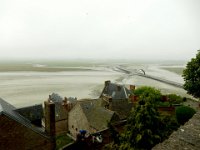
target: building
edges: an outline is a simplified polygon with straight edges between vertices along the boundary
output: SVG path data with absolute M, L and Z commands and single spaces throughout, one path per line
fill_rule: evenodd
M 0 145 L 0 149 L 5 150 L 14 150 L 18 149 L 22 150 L 27 149 L 37 149 L 44 150 L 48 149 L 50 150 L 55 148 L 55 144 L 54 135 L 49 134 L 47 131 L 49 131 L 47 125 L 44 129 L 41 125 L 42 114 L 42 109 L 41 105 L 37 105 L 18 109 L 13 106 L 2 99 L 0 97 L 0 140 L 1 144 Z M 47 119 L 48 121 L 48 117 L 47 115 Z
M 69 113 L 69 118 L 68 123 L 69 131 L 72 136 L 76 137 L 77 132 L 80 130 L 85 130 L 90 133 L 94 133 L 96 132 L 107 128 L 107 123 L 110 122 L 116 122 L 120 120 L 119 116 L 113 111 L 107 109 L 103 107 L 101 107 L 101 99 L 82 99 L 84 100 L 79 100 Z
M 114 100 L 118 100 L 127 99 L 127 101 L 132 93 L 131 92 L 131 91 L 124 86 L 119 84 L 111 83 L 111 81 L 105 81 L 105 85 L 101 94 L 100 97 L 101 98 L 105 95 L 109 96 L 110 97 Z
M 30 121 L 32 122 L 30 123 L 36 126 L 41 127 L 42 127 L 42 118 L 44 117 L 43 113 L 43 109 L 42 104 L 36 104 L 36 105 L 24 107 L 15 109 L 15 111 L 21 115 L 22 116 L 26 118 Z
M 68 132 L 68 113 L 76 103 L 76 98 L 71 98 L 73 97 L 67 98 L 63 98 L 59 95 L 55 93 L 51 93 L 53 94 L 49 95 L 49 101 L 53 102 L 55 105 L 55 122 L 56 130 L 55 128 L 56 135 L 57 135 Z
M 109 81 L 105 81 L 105 85 L 101 94 L 100 97 L 102 99 L 101 106 L 113 111 L 114 111 L 119 115 L 121 119 L 126 119 L 127 116 L 131 109 L 133 105 L 132 100 L 131 102 L 130 97 L 134 94 L 132 94 L 131 90 L 127 89 L 125 86 L 113 83 L 112 83 Z M 131 88 L 133 88 L 132 84 L 130 87 Z

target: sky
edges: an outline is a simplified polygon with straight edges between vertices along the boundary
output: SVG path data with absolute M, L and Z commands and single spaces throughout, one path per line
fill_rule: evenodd
M 124 59 L 147 60 L 185 60 L 193 58 L 200 47 L 200 0 L 16 0 L 0 0 L 0 59 L 85 59 L 89 58 L 96 59 Z

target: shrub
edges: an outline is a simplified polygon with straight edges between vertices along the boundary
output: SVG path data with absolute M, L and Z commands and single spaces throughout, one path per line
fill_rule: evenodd
M 179 106 L 181 107 L 177 107 L 176 110 L 176 116 L 178 123 L 182 124 L 182 125 L 190 119 L 196 112 L 194 109 L 188 106 Z
M 182 97 L 175 94 L 171 94 L 167 95 L 167 96 L 169 100 L 170 104 L 179 104 L 183 102 L 183 98 Z
M 146 99 L 146 98 L 150 99 L 155 102 L 159 102 L 161 100 L 161 96 L 162 96 L 160 91 L 152 87 L 144 86 L 145 87 L 136 88 L 138 89 L 134 90 L 134 95 L 139 96 L 139 99 Z
M 159 102 L 156 104 L 160 107 L 169 107 L 170 105 L 170 103 L 168 102 Z

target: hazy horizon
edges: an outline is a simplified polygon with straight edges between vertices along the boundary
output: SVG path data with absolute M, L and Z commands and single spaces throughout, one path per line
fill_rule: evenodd
M 0 63 L 4 63 L 11 64 L 19 62 L 20 63 L 60 63 L 58 62 L 63 63 L 87 63 L 94 64 L 92 63 L 105 64 L 115 63 L 120 64 L 126 63 L 139 64 L 146 64 L 150 63 L 154 64 L 158 63 L 157 64 L 161 63 L 166 64 L 185 64 L 189 62 L 192 58 L 187 59 L 189 60 L 184 59 L 180 60 L 170 59 L 153 59 L 155 60 L 147 59 L 135 59 L 117 58 L 108 58 L 110 59 L 102 58 L 13 58 L 8 59 L 6 58 L 2 58 L 0 61 Z
M 200 0 L 147 0 L 94 0 L 79 0 L 69 1 L 61 0 L 57 1 L 53 0 L 37 0 L 33 1 L 21 0 L 0 0 L 0 60 L 59 60 L 96 60 L 124 60 L 147 61 L 173 61 L 178 60 L 183 61 L 187 61 L 194 57 L 200 47 L 200 7 Z

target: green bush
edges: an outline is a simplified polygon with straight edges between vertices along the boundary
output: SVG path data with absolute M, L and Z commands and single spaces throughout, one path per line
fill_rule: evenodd
M 134 94 L 135 96 L 139 96 L 139 99 L 146 99 L 146 98 L 150 99 L 155 102 L 159 102 L 160 101 L 162 96 L 160 91 L 152 87 L 144 86 L 145 87 L 136 88 L 138 89 L 134 90 Z
M 158 101 L 157 106 L 162 107 L 169 107 L 170 105 L 170 103 L 168 102 L 159 102 Z
M 174 94 L 171 94 L 167 95 L 167 96 L 169 100 L 170 104 L 179 104 L 183 102 L 183 98 L 181 96 Z
M 181 107 L 177 107 L 176 110 L 176 116 L 178 123 L 182 124 L 182 125 L 190 119 L 196 112 L 194 109 L 188 106 L 179 106 Z

